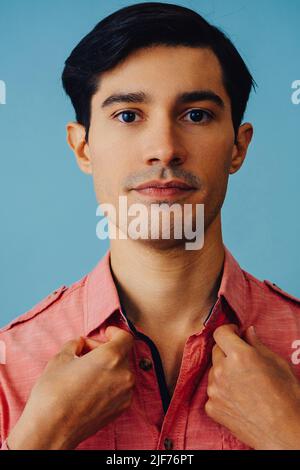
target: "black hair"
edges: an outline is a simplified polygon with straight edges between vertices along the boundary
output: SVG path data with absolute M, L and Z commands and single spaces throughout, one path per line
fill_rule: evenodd
M 69 95 L 75 110 L 77 122 L 85 127 L 87 141 L 89 132 L 91 109 L 91 99 L 98 89 L 102 72 L 112 69 L 128 57 L 131 52 L 154 45 L 179 46 L 210 48 L 218 58 L 221 66 L 223 83 L 231 102 L 232 118 L 235 136 L 242 121 L 251 90 L 256 84 L 240 54 L 227 36 L 218 28 L 210 24 L 198 13 L 186 7 L 168 3 L 144 2 L 125 7 L 116 11 L 103 19 L 79 42 L 65 62 L 62 78 L 64 90 Z

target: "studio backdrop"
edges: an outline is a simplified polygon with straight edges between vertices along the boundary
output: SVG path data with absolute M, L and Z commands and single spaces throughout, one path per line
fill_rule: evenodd
M 80 172 L 73 155 L 66 142 L 66 122 L 75 119 L 73 109 L 61 86 L 61 74 L 65 60 L 79 40 L 101 19 L 119 8 L 139 2 L 115 0 L 106 1 L 94 0 L 0 0 L 0 142 L 1 162 L 0 205 L 0 277 L 1 285 L 0 308 L 0 327 L 23 313 L 59 286 L 73 283 L 91 270 L 108 249 L 108 240 L 98 240 L 96 233 L 97 218 L 96 214 L 97 204 L 91 177 Z M 222 213 L 224 241 L 244 269 L 261 279 L 267 279 L 300 298 L 299 212 L 300 192 L 300 154 L 299 150 L 300 122 L 300 0 L 183 0 L 170 2 L 192 8 L 226 33 L 238 49 L 257 83 L 256 93 L 252 92 L 244 120 L 253 123 L 254 135 L 244 164 L 240 171 L 230 176 L 227 196 Z

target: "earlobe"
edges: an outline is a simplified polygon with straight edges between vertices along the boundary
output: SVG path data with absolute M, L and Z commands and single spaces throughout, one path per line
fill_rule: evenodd
M 91 158 L 88 144 L 86 143 L 85 136 L 86 132 L 84 126 L 76 122 L 69 122 L 66 127 L 67 131 L 67 142 L 70 147 L 74 153 L 76 158 L 77 163 L 79 167 L 84 173 L 91 174 L 92 172 Z
M 247 153 L 248 147 L 251 141 L 253 134 L 253 126 L 249 123 L 245 123 L 239 127 L 236 143 L 234 145 L 229 173 L 232 174 L 237 172 L 241 167 L 245 159 Z

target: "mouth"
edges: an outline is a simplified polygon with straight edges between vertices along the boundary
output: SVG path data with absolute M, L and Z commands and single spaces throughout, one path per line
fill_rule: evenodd
M 186 195 L 191 192 L 196 190 L 196 188 L 182 181 L 176 180 L 172 180 L 164 183 L 156 180 L 157 181 L 152 181 L 144 183 L 132 189 L 143 195 L 158 198 L 162 197 L 163 198 L 170 198 L 174 196 Z

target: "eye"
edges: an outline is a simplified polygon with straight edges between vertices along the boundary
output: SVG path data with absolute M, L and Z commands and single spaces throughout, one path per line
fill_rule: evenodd
M 189 115 L 191 116 L 191 121 L 189 122 L 192 122 L 196 124 L 201 124 L 207 122 L 208 122 L 213 119 L 213 118 L 212 114 L 207 111 L 200 109 L 192 109 L 184 116 Z M 121 122 L 127 124 L 133 123 L 138 121 L 135 119 L 138 115 L 136 111 L 128 110 L 124 110 L 115 115 L 114 118 L 116 118 Z M 118 118 L 121 117 L 121 119 Z
M 213 119 L 213 118 L 212 114 L 207 111 L 200 109 L 192 109 L 194 110 L 190 110 L 185 116 L 190 114 L 192 121 L 189 122 L 199 123 L 208 122 Z
M 118 119 L 121 122 L 125 123 L 129 123 L 136 122 L 135 120 L 135 116 L 138 114 L 134 111 L 130 110 L 125 110 L 115 115 L 114 118 L 119 118 L 117 117 L 122 116 L 123 121 L 122 119 L 121 121 Z

